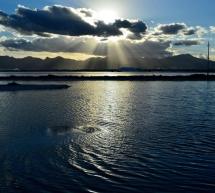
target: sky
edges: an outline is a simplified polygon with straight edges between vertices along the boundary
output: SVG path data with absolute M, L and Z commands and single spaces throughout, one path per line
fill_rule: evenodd
M 85 60 L 92 57 L 98 57 L 119 58 L 120 63 L 125 63 L 134 59 L 139 59 L 148 57 L 159 58 L 182 54 L 191 54 L 197 57 L 206 57 L 207 51 L 207 42 L 211 41 L 211 58 L 215 59 L 214 41 L 215 33 L 215 14 L 214 10 L 215 4 L 215 0 L 107 0 L 14 0 L 0 0 L 0 55 L 7 55 L 19 58 L 29 56 L 44 58 L 60 56 L 78 60 Z

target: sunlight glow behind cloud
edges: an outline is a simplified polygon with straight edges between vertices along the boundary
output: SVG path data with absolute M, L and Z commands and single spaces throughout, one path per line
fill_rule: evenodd
M 107 10 L 109 9 L 105 10 L 106 9 L 99 11 L 96 16 L 96 18 L 99 18 L 97 19 L 103 21 L 107 24 L 111 23 L 115 23 L 113 22 L 117 19 L 119 19 L 119 17 L 116 11 L 112 10 Z

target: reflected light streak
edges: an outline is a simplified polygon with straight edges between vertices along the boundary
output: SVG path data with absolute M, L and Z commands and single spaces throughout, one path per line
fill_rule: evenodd
M 130 148 L 126 141 L 126 124 L 129 124 L 129 114 L 131 106 L 127 106 L 129 103 L 133 83 L 129 82 L 124 83 L 115 81 L 106 81 L 104 87 L 104 82 L 86 82 L 83 88 L 84 93 L 81 97 L 83 102 L 85 101 L 87 106 L 86 111 L 87 121 L 82 123 L 85 128 L 88 125 L 98 128 L 92 133 L 80 133 L 73 130 L 71 131 L 74 132 L 70 141 L 66 141 L 64 148 L 57 148 L 58 157 L 62 158 L 64 156 L 70 165 L 78 171 L 85 175 L 92 176 L 98 175 L 96 176 L 104 180 L 107 175 L 117 177 L 122 177 L 112 171 L 112 167 L 118 166 L 118 160 L 123 159 Z

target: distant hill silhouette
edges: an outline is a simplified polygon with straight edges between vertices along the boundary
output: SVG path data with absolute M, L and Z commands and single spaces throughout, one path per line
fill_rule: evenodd
M 134 71 L 141 70 L 157 70 L 190 71 L 207 71 L 207 60 L 194 57 L 188 54 L 184 54 L 186 55 L 181 55 L 160 59 L 151 58 L 135 59 L 132 60 L 132 64 L 122 64 L 118 61 L 115 62 L 118 67 L 112 68 L 108 63 L 108 58 L 91 58 L 84 61 L 80 61 L 62 58 L 62 57 L 51 58 L 47 58 L 43 60 L 38 58 L 28 57 L 19 59 L 7 56 L 0 56 L 0 70 L 30 70 L 61 70 L 121 70 L 129 71 L 136 70 Z M 215 62 L 211 60 L 210 65 L 210 70 L 215 70 Z
M 194 57 L 192 55 L 186 54 L 184 55 L 180 55 L 166 58 L 160 59 L 144 58 L 143 61 L 136 65 L 134 66 L 137 67 L 138 67 L 150 70 L 173 70 L 177 71 L 178 70 L 182 71 L 183 70 L 206 71 L 207 69 L 207 60 Z M 210 70 L 215 70 L 215 62 L 211 61 L 210 62 Z

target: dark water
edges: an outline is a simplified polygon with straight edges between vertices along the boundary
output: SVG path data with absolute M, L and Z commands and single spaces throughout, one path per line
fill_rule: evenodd
M 67 90 L 37 91 L 0 92 L 0 192 L 15 193 L 25 192 L 30 193 L 65 193 L 90 192 L 119 193 L 123 192 L 170 193 L 185 192 L 202 193 L 215 191 L 215 82 L 104 82 L 70 82 L 71 88 Z

